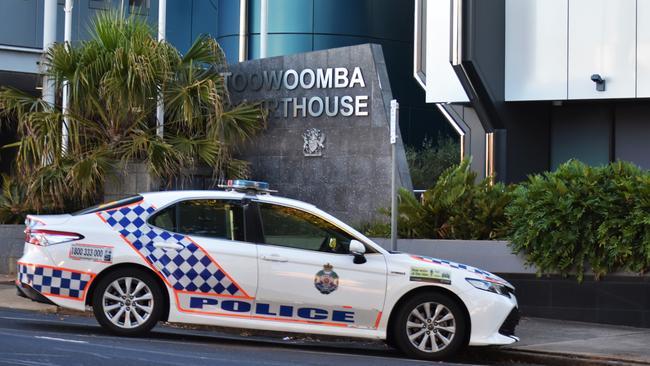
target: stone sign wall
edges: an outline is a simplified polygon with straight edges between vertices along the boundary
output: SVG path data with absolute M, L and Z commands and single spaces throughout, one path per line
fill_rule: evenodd
M 233 102 L 247 101 L 262 101 L 269 110 L 268 128 L 241 151 L 241 158 L 251 161 L 252 179 L 267 181 L 280 195 L 309 202 L 352 224 L 367 222 L 380 217 L 377 209 L 390 206 L 391 164 L 391 148 L 389 142 L 389 108 L 392 95 L 381 46 L 372 44 L 361 45 L 250 61 L 233 65 L 224 74 Z M 411 182 L 401 138 L 397 144 L 399 185 L 411 189 Z

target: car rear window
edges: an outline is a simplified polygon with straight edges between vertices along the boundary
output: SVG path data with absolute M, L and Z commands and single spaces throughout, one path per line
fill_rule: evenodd
M 74 216 L 88 214 L 112 209 L 126 205 L 138 202 L 143 200 L 143 197 L 140 195 L 134 195 L 117 200 L 92 206 L 75 212 L 70 215 Z
M 154 213 L 148 221 L 153 226 L 169 231 L 187 235 L 193 235 L 206 237 L 239 241 L 245 241 L 243 208 L 239 201 L 235 201 L 212 199 L 196 199 L 182 201 Z

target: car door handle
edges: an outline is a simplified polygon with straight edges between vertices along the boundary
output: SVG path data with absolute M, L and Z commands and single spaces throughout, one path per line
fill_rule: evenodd
M 181 250 L 185 248 L 183 245 L 177 243 L 163 242 L 154 242 L 153 245 L 156 248 L 162 249 L 166 249 Z
M 277 262 L 288 262 L 288 258 L 283 257 L 278 255 L 270 255 L 268 256 L 262 256 L 261 259 L 266 261 Z

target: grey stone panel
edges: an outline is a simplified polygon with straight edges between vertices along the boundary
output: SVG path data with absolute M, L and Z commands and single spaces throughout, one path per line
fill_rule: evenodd
M 126 196 L 133 195 L 140 193 L 159 190 L 159 183 L 154 177 L 150 176 L 146 165 L 142 163 L 129 163 L 124 168 L 114 171 L 113 175 L 108 178 L 104 188 L 104 201 L 110 201 L 123 198 Z
M 278 190 L 280 195 L 310 202 L 344 220 L 354 224 L 385 218 L 377 212 L 379 208 L 388 207 L 390 203 L 390 184 L 389 105 L 392 95 L 381 46 L 368 44 L 250 61 L 229 66 L 229 71 L 233 74 L 228 85 L 233 102 L 283 98 L 321 97 L 368 96 L 368 116 L 338 116 L 300 117 L 271 115 L 266 130 L 241 150 L 240 157 L 251 162 L 252 178 L 269 182 L 273 188 Z M 236 90 L 232 82 L 235 74 L 248 74 L 293 69 L 299 72 L 308 69 L 328 68 L 345 67 L 351 74 L 356 66 L 362 70 L 365 87 L 356 86 L 352 88 L 303 89 L 299 86 L 294 90 L 284 89 Z M 307 128 L 316 128 L 326 134 L 322 156 L 315 157 L 303 155 L 303 134 Z M 402 142 L 399 138 L 397 149 L 398 157 L 399 185 L 411 189 L 411 183 Z

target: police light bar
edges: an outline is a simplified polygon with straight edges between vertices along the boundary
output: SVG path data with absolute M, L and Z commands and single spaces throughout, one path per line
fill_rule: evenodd
M 263 182 L 247 180 L 228 180 L 225 185 L 219 185 L 220 188 L 224 188 L 228 190 L 239 191 L 250 191 L 261 192 L 265 193 L 278 192 L 269 189 L 269 185 L 267 182 Z

